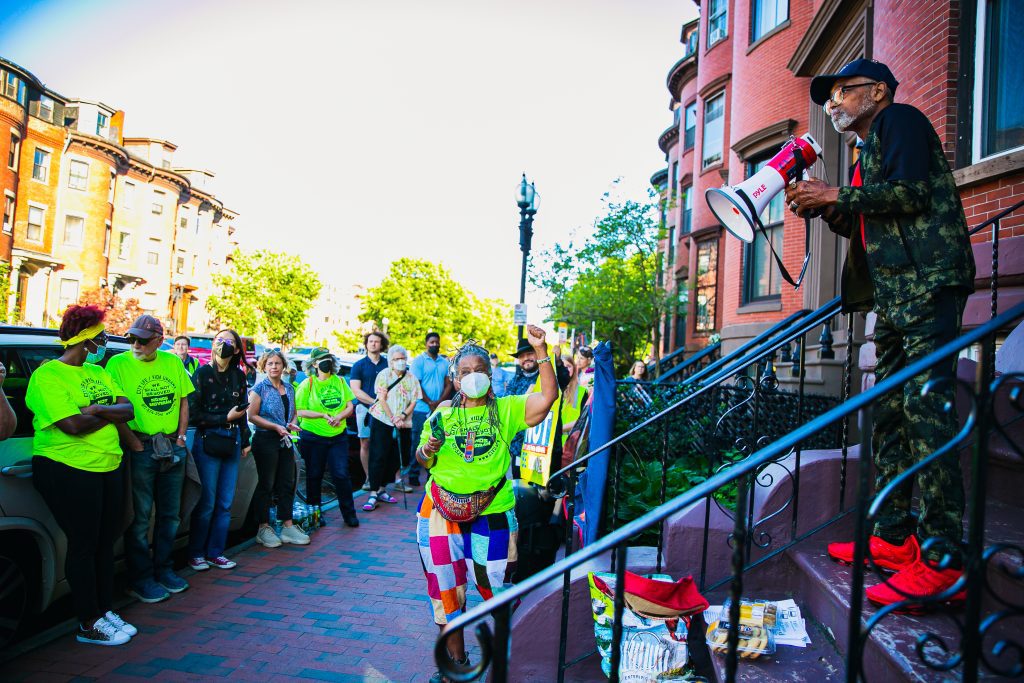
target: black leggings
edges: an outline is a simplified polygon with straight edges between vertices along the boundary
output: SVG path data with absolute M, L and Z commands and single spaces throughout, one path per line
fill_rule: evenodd
M 77 617 L 82 624 L 88 626 L 112 608 L 114 568 L 114 544 L 117 537 L 121 520 L 123 500 L 123 473 L 121 468 L 108 472 L 93 472 L 77 469 L 45 457 L 33 456 L 32 461 L 32 479 L 35 487 L 47 505 L 67 539 L 66 572 Z
M 272 503 L 272 497 L 276 497 L 277 505 L 277 519 L 282 522 L 292 520 L 295 484 L 296 467 L 293 447 L 281 448 L 281 436 L 275 432 L 265 431 L 256 431 L 252 443 L 252 453 L 257 470 L 258 478 L 256 489 L 253 496 L 254 515 L 258 524 L 269 523 L 269 509 Z
M 304 430 L 300 433 L 299 450 L 306 464 L 306 492 L 307 503 L 311 505 L 321 505 L 322 495 L 322 483 L 325 471 L 329 469 L 337 496 L 340 511 L 346 520 L 355 515 L 351 482 L 348 472 L 349 460 L 347 435 L 343 433 L 332 437 L 324 437 Z
M 398 440 L 393 437 L 394 425 L 386 424 L 369 415 L 371 425 L 369 448 L 369 478 L 371 491 L 378 491 L 393 479 L 401 464 L 399 456 L 403 453 L 409 453 L 411 446 L 411 428 L 398 428 Z

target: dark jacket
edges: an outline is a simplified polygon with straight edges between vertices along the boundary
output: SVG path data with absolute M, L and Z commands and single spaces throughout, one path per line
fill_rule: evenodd
M 843 270 L 841 292 L 844 311 L 864 311 L 908 301 L 943 287 L 954 287 L 968 293 L 973 291 L 975 266 L 961 200 L 939 139 L 928 119 L 916 108 L 903 104 L 891 104 L 880 112 L 873 122 L 860 154 L 862 187 L 840 187 L 837 205 L 839 216 L 829 221 L 829 227 L 836 233 L 851 240 Z M 864 216 L 866 249 L 861 241 L 859 214 Z
M 239 367 L 230 367 L 224 372 L 218 372 L 214 364 L 211 363 L 200 367 L 192 378 L 196 391 L 189 395 L 189 406 L 190 424 L 198 429 L 228 426 L 227 415 L 231 408 L 247 404 L 248 392 L 245 375 Z M 246 417 L 244 417 L 230 424 L 238 426 L 241 430 L 243 448 L 249 445 L 250 433 Z

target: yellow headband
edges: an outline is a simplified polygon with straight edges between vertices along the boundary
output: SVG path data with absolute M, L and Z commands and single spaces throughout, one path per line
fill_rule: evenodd
M 66 348 L 93 338 L 105 330 L 103 323 L 98 323 L 83 330 L 73 337 L 67 340 L 55 339 L 55 342 L 59 343 Z

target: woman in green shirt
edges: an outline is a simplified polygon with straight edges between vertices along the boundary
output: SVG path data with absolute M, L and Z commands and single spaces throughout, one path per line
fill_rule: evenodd
M 471 343 L 461 347 L 450 367 L 457 393 L 450 402 L 441 403 L 424 430 L 415 456 L 430 476 L 417 518 L 418 544 L 434 618 L 440 629 L 465 608 L 467 579 L 472 579 L 484 600 L 511 586 L 518 528 L 514 510 L 515 500 L 511 486 L 506 486 L 506 475 L 512 463 L 508 446 L 517 434 L 544 421 L 558 395 L 557 381 L 548 354 L 544 330 L 530 324 L 526 333 L 540 364 L 541 392 L 496 398 L 490 387 L 491 368 L 488 350 Z M 458 663 L 468 663 L 461 631 L 448 637 L 448 652 Z M 430 681 L 438 683 L 444 679 L 438 671 Z
M 114 564 L 114 547 L 122 512 L 122 453 L 116 426 L 134 419 L 134 409 L 116 382 L 99 364 L 105 353 L 104 311 L 95 306 L 71 306 L 65 311 L 57 339 L 65 351 L 58 359 L 44 363 L 31 374 L 26 393 L 26 405 L 33 413 L 32 482 L 67 538 L 67 577 L 80 626 L 76 637 L 79 642 L 102 645 L 123 645 L 138 631 L 112 611 Z
M 358 527 L 359 523 L 354 506 L 351 482 L 348 472 L 348 460 L 347 419 L 354 409 L 352 402 L 356 397 L 345 380 L 337 375 L 338 363 L 325 347 L 312 350 L 304 369 L 308 376 L 299 386 L 295 399 L 300 428 L 299 451 L 306 464 L 306 501 L 320 514 L 323 477 L 328 466 L 338 498 L 339 509 L 347 526 Z

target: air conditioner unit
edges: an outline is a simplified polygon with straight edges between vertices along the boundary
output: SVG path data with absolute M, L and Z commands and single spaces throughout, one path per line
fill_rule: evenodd
M 725 30 L 721 28 L 718 28 L 710 32 L 709 40 L 709 44 L 712 44 L 716 42 L 725 38 L 726 34 Z

